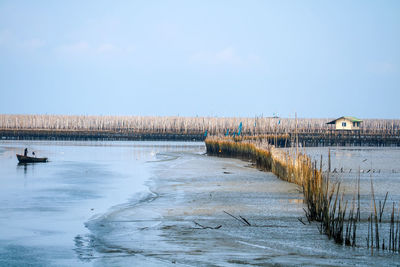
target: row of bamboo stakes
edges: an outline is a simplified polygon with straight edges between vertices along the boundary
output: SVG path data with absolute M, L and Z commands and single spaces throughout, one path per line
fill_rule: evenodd
M 7 114 L 0 114 L 0 129 L 23 130 L 39 129 L 40 130 L 59 130 L 82 131 L 133 131 L 143 133 L 188 133 L 192 134 L 203 133 L 207 130 L 210 135 L 224 135 L 229 128 L 230 132 L 237 131 L 238 126 L 242 121 L 244 133 L 254 135 L 259 134 L 282 133 L 292 133 L 295 131 L 298 133 L 311 133 L 325 132 L 333 126 L 325 124 L 333 119 L 331 118 L 320 119 L 304 118 L 242 117 L 187 117 L 171 116 L 167 117 L 147 116 L 97 116 L 75 115 L 29 115 Z M 391 134 L 400 132 L 400 120 L 380 119 L 364 119 L 361 125 L 361 132 L 380 133 L 386 133 Z
M 305 213 L 308 222 L 317 222 L 320 233 L 325 234 L 339 244 L 347 246 L 360 246 L 356 243 L 362 239 L 356 236 L 361 222 L 360 201 L 360 171 L 357 179 L 356 188 L 350 204 L 341 188 L 340 182 L 331 182 L 329 177 L 331 170 L 330 151 L 328 157 L 328 170 L 322 171 L 322 155 L 319 167 L 316 161 L 312 162 L 306 154 L 277 149 L 269 143 L 268 139 L 217 137 L 208 137 L 205 141 L 208 155 L 232 157 L 253 161 L 259 169 L 271 172 L 281 179 L 296 184 L 301 187 L 304 195 Z M 383 233 L 382 218 L 387 198 L 387 193 L 384 202 L 379 201 L 379 207 L 376 201 L 371 177 L 371 213 L 368 219 L 368 235 L 365 239 L 367 243 L 366 247 L 371 248 L 372 253 L 376 250 L 387 250 L 398 253 L 400 252 L 400 210 L 395 208 L 395 202 L 392 208 L 389 226 L 389 238 L 385 240 L 381 236 L 388 236 Z M 305 223 L 299 218 L 299 222 Z

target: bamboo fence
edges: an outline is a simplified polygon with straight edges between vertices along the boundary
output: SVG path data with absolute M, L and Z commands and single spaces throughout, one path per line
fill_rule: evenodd
M 325 124 L 333 119 L 331 118 L 322 119 L 302 118 L 297 119 L 291 118 L 253 117 L 186 117 L 172 116 L 168 117 L 146 116 L 103 116 L 71 115 L 29 115 L 7 114 L 0 114 L 0 129 L 15 130 L 52 130 L 75 131 L 103 131 L 126 132 L 155 133 L 165 133 L 198 134 L 203 133 L 207 130 L 210 135 L 224 135 L 228 129 L 232 132 L 237 131 L 239 125 L 242 121 L 243 127 L 242 132 L 246 135 L 284 133 L 292 133 L 296 131 L 299 133 L 316 133 L 328 131 L 331 127 Z M 400 134 L 400 120 L 396 119 L 364 119 L 361 125 L 361 132 L 370 133 Z

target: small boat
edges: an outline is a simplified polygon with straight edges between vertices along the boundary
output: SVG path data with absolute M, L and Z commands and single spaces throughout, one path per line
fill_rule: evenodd
M 20 164 L 21 163 L 30 163 L 43 162 L 47 162 L 48 158 L 41 158 L 26 156 L 18 154 L 16 154 L 17 158 Z

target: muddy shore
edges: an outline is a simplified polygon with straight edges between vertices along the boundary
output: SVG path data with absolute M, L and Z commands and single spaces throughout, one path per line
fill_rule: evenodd
M 210 157 L 205 155 L 186 153 L 171 153 L 160 155 L 155 167 L 153 176 L 148 185 L 151 193 L 143 197 L 139 203 L 129 203 L 115 207 L 108 213 L 86 223 L 92 235 L 81 238 L 77 251 L 82 260 L 95 260 L 99 263 L 107 265 L 112 264 L 122 265 L 127 264 L 145 265 L 224 266 L 247 265 L 259 266 L 280 265 L 329 266 L 378 265 L 382 263 L 382 257 L 370 257 L 367 250 L 360 248 L 350 249 L 336 245 L 318 232 L 316 224 L 304 225 L 297 218 L 304 217 L 302 195 L 297 186 L 277 179 L 273 174 L 256 170 L 250 163 L 234 159 Z M 385 256 L 383 264 L 394 262 L 395 256 Z M 240 216 L 246 219 L 250 225 L 240 221 Z

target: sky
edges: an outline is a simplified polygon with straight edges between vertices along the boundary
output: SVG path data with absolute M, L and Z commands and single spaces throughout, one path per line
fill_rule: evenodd
M 269 0 L 227 1 L 218 0 L 186 1 L 153 0 L 145 1 L 0 1 L 0 114 L 134 115 L 143 116 L 203 116 L 236 117 L 273 116 L 289 117 L 328 118 L 346 115 L 364 118 L 381 118 L 400 119 L 400 1 L 341 0 L 335 1 L 307 0 L 301 1 Z

